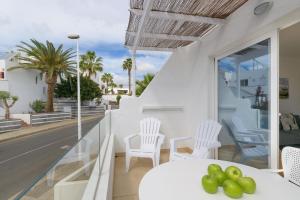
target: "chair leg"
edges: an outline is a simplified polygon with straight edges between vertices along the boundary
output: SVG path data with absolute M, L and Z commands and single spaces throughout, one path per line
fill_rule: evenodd
M 157 163 L 156 165 L 156 157 L 154 157 L 156 156 L 152 157 L 153 167 L 156 167 Z
M 232 158 L 232 160 L 233 162 L 238 153 L 236 149 L 235 152 L 234 151 Z
M 129 170 L 130 162 L 131 158 L 127 153 L 126 156 L 126 172 L 130 171 Z
M 160 156 L 156 156 L 156 165 L 158 166 L 160 163 Z

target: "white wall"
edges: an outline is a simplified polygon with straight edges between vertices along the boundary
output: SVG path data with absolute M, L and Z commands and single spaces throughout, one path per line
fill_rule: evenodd
M 288 78 L 289 80 L 289 98 L 287 99 L 280 99 L 280 106 L 279 108 L 281 113 L 293 113 L 300 114 L 300 57 L 294 57 L 280 56 L 280 77 L 283 78 Z
M 26 113 L 31 110 L 29 106 L 30 102 L 31 104 L 35 99 L 46 100 L 47 91 L 46 88 L 45 89 L 45 93 L 43 93 L 43 87 L 47 87 L 46 86 L 45 81 L 40 79 L 40 72 L 31 70 L 25 70 L 19 69 L 21 70 L 16 70 L 7 72 L 7 76 L 9 83 L 9 90 L 12 95 L 15 95 L 19 97 L 19 98 L 15 105 L 12 107 L 11 112 L 14 113 Z M 37 80 L 37 84 L 36 81 L 36 77 L 38 77 Z
M 169 142 L 169 138 L 188 135 L 193 135 L 200 121 L 209 118 L 214 118 L 215 109 L 214 98 L 215 91 L 214 88 L 215 79 L 214 64 L 214 58 L 231 50 L 236 47 L 239 47 L 269 31 L 273 31 L 285 24 L 293 21 L 297 18 L 300 19 L 300 0 L 290 0 L 284 1 L 278 0 L 274 0 L 274 6 L 270 12 L 261 16 L 253 16 L 253 9 L 262 0 L 253 0 L 248 2 L 228 18 L 227 24 L 211 33 L 204 41 L 194 43 L 186 47 L 178 49 L 170 58 L 164 66 L 144 92 L 141 97 L 134 99 L 134 98 L 121 101 L 121 109 L 113 111 L 112 120 L 112 131 L 116 136 L 116 152 L 124 151 L 124 147 L 123 138 L 127 135 L 138 132 L 138 121 L 142 118 L 148 116 L 153 116 L 159 118 L 162 122 L 162 132 L 167 136 L 164 147 L 168 147 Z M 177 105 L 185 107 L 183 111 L 170 112 L 162 111 L 154 111 L 150 113 L 142 113 L 141 108 L 147 105 Z M 290 16 L 282 17 L 290 13 Z

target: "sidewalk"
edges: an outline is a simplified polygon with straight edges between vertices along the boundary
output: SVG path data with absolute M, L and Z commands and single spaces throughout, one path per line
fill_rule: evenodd
M 30 135 L 35 134 L 37 134 L 43 131 L 55 129 L 62 127 L 73 125 L 77 123 L 77 118 L 73 119 L 70 119 L 64 120 L 60 122 L 53 123 L 37 126 L 32 127 L 32 126 L 25 127 L 20 129 L 16 131 L 13 131 L 0 134 L 0 142 L 16 138 Z M 82 117 L 82 122 L 91 120 L 102 117 L 100 116 L 102 115 L 97 115 L 95 116 Z

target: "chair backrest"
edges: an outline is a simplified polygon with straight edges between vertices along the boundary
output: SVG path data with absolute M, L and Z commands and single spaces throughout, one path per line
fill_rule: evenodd
M 300 148 L 289 147 L 285 147 L 282 151 L 282 162 L 284 173 L 284 177 L 290 181 L 300 186 Z
M 159 120 L 155 118 L 145 118 L 140 121 L 140 128 L 141 144 L 140 148 L 144 151 L 154 151 L 156 146 L 160 127 L 160 123 L 161 124 Z
M 232 139 L 235 145 L 238 149 L 238 150 L 243 152 L 243 146 L 238 142 L 236 137 L 233 132 L 233 128 L 230 126 L 230 122 L 225 121 L 227 120 L 222 119 L 222 122 L 226 129 L 227 129 L 228 133 Z
M 240 118 L 236 116 L 232 116 L 232 122 L 235 127 L 238 131 L 246 131 L 246 126 L 245 128 L 244 124 Z
M 204 147 L 206 147 L 212 143 L 218 141 L 218 136 L 222 127 L 218 122 L 212 120 L 209 120 L 201 122 L 197 130 L 197 132 L 195 136 L 194 151 L 196 151 Z

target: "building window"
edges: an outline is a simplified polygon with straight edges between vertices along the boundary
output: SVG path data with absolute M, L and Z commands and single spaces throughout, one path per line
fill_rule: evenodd
M 43 95 L 46 95 L 46 87 L 43 87 Z
M 0 67 L 0 80 L 4 80 L 5 79 L 5 75 L 4 68 Z
M 247 87 L 248 85 L 248 79 L 243 79 L 241 80 L 240 81 L 240 85 L 243 87 Z

